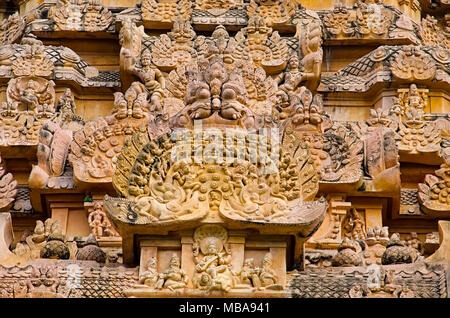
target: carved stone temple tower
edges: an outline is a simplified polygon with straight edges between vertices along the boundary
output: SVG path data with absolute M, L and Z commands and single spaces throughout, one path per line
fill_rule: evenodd
M 81 297 L 197 297 L 264 297 L 443 298 L 449 296 L 450 241 L 450 3 L 443 0 L 46 0 L 6 0 L 0 4 L 0 298 Z

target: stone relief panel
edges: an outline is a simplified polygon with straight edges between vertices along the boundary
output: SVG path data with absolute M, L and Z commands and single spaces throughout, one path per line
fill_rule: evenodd
M 124 93 L 119 92 L 115 93 L 114 107 L 110 116 L 86 123 L 83 129 L 74 133 L 73 140 L 70 145 L 69 162 L 73 165 L 75 182 L 100 183 L 111 182 L 111 178 L 114 172 L 117 156 L 121 151 L 124 144 L 130 139 L 134 132 L 140 129 L 144 129 L 151 116 L 148 105 L 146 89 L 143 84 L 136 82 Z
M 101 0 L 58 0 L 55 6 L 51 7 L 48 13 L 48 18 L 54 22 L 54 31 L 79 31 L 94 32 L 105 31 L 110 26 L 113 21 L 113 15 L 108 9 L 103 6 Z

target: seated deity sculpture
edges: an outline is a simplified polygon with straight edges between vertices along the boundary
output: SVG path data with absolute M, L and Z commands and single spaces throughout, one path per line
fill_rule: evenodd
M 417 112 L 420 117 L 424 112 L 424 109 L 425 105 L 422 100 L 417 87 L 416 84 L 411 84 L 409 92 L 409 95 L 407 99 L 407 105 L 405 112 L 406 114 L 411 113 L 414 108 Z
M 159 275 L 158 280 L 156 284 L 157 289 L 167 288 L 171 291 L 182 288 L 186 287 L 188 281 L 188 277 L 185 271 L 181 269 L 180 260 L 178 256 L 175 253 L 171 258 L 169 263 L 169 267 L 164 272 Z
M 26 87 L 22 92 L 20 99 L 20 100 L 25 107 L 29 112 L 33 113 L 38 109 L 39 103 L 39 99 L 38 94 L 36 91 L 36 85 L 34 81 L 30 80 L 29 80 Z
M 231 253 L 226 249 L 218 238 L 214 237 L 205 238 L 201 243 L 202 246 L 201 251 L 204 256 L 199 255 L 200 246 L 195 242 L 193 246 L 194 263 L 196 264 L 195 269 L 198 274 L 197 278 L 193 284 L 198 288 L 204 290 L 218 290 L 227 292 L 231 290 L 233 283 L 232 278 L 232 274 L 229 268 L 229 265 L 231 261 Z M 223 248 L 223 252 L 219 251 Z
M 276 274 L 274 270 L 273 271 L 272 262 L 273 262 L 271 253 L 267 253 L 264 257 L 263 259 L 262 268 L 260 272 L 259 277 L 261 284 L 260 289 L 264 289 L 279 290 L 283 289 L 282 285 L 278 284 L 278 279 Z
M 152 59 L 151 54 L 149 50 L 145 50 L 142 54 L 141 59 L 141 67 L 132 66 L 131 71 L 144 82 L 145 87 L 151 95 L 150 101 L 152 106 L 150 111 L 155 111 L 159 112 L 162 111 L 161 98 L 162 100 L 162 91 L 165 87 L 165 80 L 163 75 L 161 71 L 152 63 Z
M 157 273 L 156 264 L 156 259 L 154 258 L 150 258 L 147 263 L 147 270 L 146 270 L 140 274 L 139 279 L 139 284 L 141 284 L 145 285 L 149 287 L 155 288 L 159 278 L 159 274 Z
M 261 282 L 259 276 L 260 272 L 259 268 L 255 267 L 253 258 L 249 258 L 244 261 L 244 262 L 243 266 L 240 272 L 236 274 L 238 282 L 235 284 L 235 288 L 248 288 L 252 287 L 257 288 L 261 286 Z

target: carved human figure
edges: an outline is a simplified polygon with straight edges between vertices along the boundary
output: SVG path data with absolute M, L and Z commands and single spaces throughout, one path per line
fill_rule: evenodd
M 278 279 L 276 273 L 273 268 L 272 266 L 273 262 L 273 258 L 271 253 L 266 253 L 263 259 L 262 263 L 262 267 L 261 271 L 259 275 L 259 278 L 261 282 L 261 289 L 268 289 L 279 290 L 284 289 L 282 285 L 278 284 Z
M 424 110 L 425 104 L 424 104 L 420 95 L 416 84 L 411 84 L 410 87 L 409 91 L 409 95 L 407 99 L 407 106 L 405 112 L 407 114 L 412 112 L 412 109 L 415 109 L 418 113 L 420 117 L 424 112 Z
M 223 248 L 224 252 L 220 251 L 222 244 L 218 238 L 214 237 L 207 237 L 201 244 L 205 245 L 202 250 L 203 256 L 199 256 L 199 245 L 195 242 L 193 246 L 194 263 L 196 264 L 195 268 L 196 272 L 200 274 L 200 279 L 197 280 L 196 287 L 202 289 L 219 290 L 227 292 L 232 289 L 232 280 L 231 273 L 228 266 L 231 261 L 231 254 L 225 247 Z
M 350 211 L 350 214 L 348 223 L 346 227 L 347 231 L 348 231 L 346 235 L 355 240 L 364 239 L 366 238 L 365 222 L 362 216 L 356 209 L 352 208 Z
M 21 97 L 20 95 L 20 100 L 22 103 L 30 113 L 34 113 L 38 109 L 39 103 L 39 99 L 38 95 L 36 91 L 36 84 L 33 80 L 29 80 L 26 87 L 22 92 Z
M 261 287 L 261 282 L 259 277 L 260 271 L 260 269 L 255 267 L 253 258 L 247 258 L 249 259 L 245 259 L 243 266 L 240 273 L 238 273 L 239 283 L 234 287 L 239 288 L 244 288 L 253 287 L 257 288 Z
M 89 225 L 95 237 L 98 237 L 111 236 L 112 234 L 110 230 L 110 225 L 107 218 L 106 214 L 103 210 L 101 202 L 95 202 L 94 205 L 93 211 L 89 214 L 88 219 Z
M 141 67 L 132 66 L 131 71 L 143 81 L 146 88 L 151 95 L 150 101 L 152 106 L 150 111 L 162 111 L 161 98 L 162 100 L 162 91 L 165 87 L 165 80 L 162 72 L 152 63 L 152 59 L 151 54 L 149 50 L 144 50 L 141 57 Z
M 75 115 L 76 109 L 76 105 L 74 99 L 74 97 L 70 88 L 67 88 L 64 92 L 62 96 L 60 98 L 57 105 L 57 109 L 60 113 L 60 117 L 62 122 L 66 122 L 71 121 L 78 117 Z
M 147 268 L 144 272 L 143 271 L 139 277 L 139 283 L 147 286 L 153 288 L 155 288 L 159 278 L 159 274 L 158 274 L 156 266 L 157 266 L 155 257 L 151 257 L 146 264 Z
M 303 76 L 299 68 L 300 62 L 298 56 L 295 54 L 289 59 L 286 70 L 284 74 L 284 83 L 280 85 L 278 90 L 277 95 L 282 112 L 282 119 L 287 118 L 288 114 L 291 109 L 285 109 L 288 107 L 293 108 L 298 101 L 297 92 L 298 94 L 297 88 L 299 88 L 301 83 L 303 80 Z M 281 76 L 276 79 L 279 81 L 283 78 L 283 73 L 280 73 Z
M 182 288 L 186 287 L 188 281 L 188 277 L 185 271 L 181 269 L 181 265 L 179 257 L 174 253 L 170 260 L 168 269 L 167 269 L 162 273 L 159 276 L 157 283 L 157 289 L 167 288 L 172 291 L 176 289 Z

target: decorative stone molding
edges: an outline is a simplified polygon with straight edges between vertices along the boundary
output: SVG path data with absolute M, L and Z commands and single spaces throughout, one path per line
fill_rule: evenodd
M 100 201 L 95 201 L 92 206 L 88 207 L 88 218 L 89 226 L 91 229 L 92 233 L 97 240 L 101 240 L 103 238 L 112 237 L 116 237 L 120 235 L 117 232 L 112 226 L 103 208 L 103 203 Z
M 137 282 L 138 274 L 137 268 L 126 268 L 122 266 L 108 266 L 82 261 L 63 261 L 59 260 L 52 264 L 44 263 L 37 261 L 32 262 L 24 267 L 0 267 L 0 272 L 2 276 L 2 284 L 0 288 L 0 298 L 87 298 L 91 297 L 98 298 L 118 298 L 125 297 L 124 290 L 130 287 Z M 97 288 L 98 284 L 102 284 L 102 289 Z
M 408 41 L 415 43 L 419 43 L 416 24 L 410 17 L 393 8 L 382 3 L 368 3 L 364 1 L 359 1 L 351 8 L 338 3 L 333 10 L 324 12 L 321 15 L 325 31 L 325 36 L 326 40 L 359 40 L 382 39 L 386 41 L 393 39 Z
M 70 255 L 69 247 L 66 244 L 65 237 L 62 233 L 62 229 L 58 220 L 48 219 L 44 222 L 40 221 L 41 220 L 36 221 L 36 225 L 33 233 L 17 243 L 13 253 L 23 259 L 28 261 L 42 258 L 59 259 L 69 259 Z
M 441 48 L 426 46 L 381 46 L 372 52 L 345 67 L 334 74 L 321 77 L 321 82 L 318 89 L 319 92 L 367 92 L 374 86 L 379 83 L 390 83 L 393 76 L 397 82 L 408 82 L 427 83 L 428 86 L 442 84 L 447 85 L 450 81 L 450 77 L 447 65 L 450 60 L 450 53 Z
M 274 27 L 288 24 L 291 20 L 294 15 L 298 5 L 295 1 L 285 0 L 251 0 L 247 8 L 247 14 L 250 20 L 251 19 L 257 16 L 265 19 L 268 26 L 270 27 Z
M 191 2 L 188 0 L 143 0 L 141 4 L 142 15 L 142 19 L 145 26 L 149 28 L 171 28 L 174 22 L 177 18 L 181 18 L 185 20 L 189 20 L 192 12 L 191 7 Z
M 58 0 L 55 6 L 51 7 L 48 13 L 48 18 L 55 22 L 55 31 L 79 31 L 94 32 L 105 31 L 110 26 L 113 21 L 113 16 L 111 12 L 102 5 L 101 0 Z
M 411 81 L 418 80 L 431 80 L 435 77 L 436 71 L 435 63 L 432 58 L 425 53 L 426 52 L 421 51 L 419 47 L 409 46 L 405 46 L 402 50 L 390 64 L 390 69 L 395 78 L 402 80 L 407 80 Z

